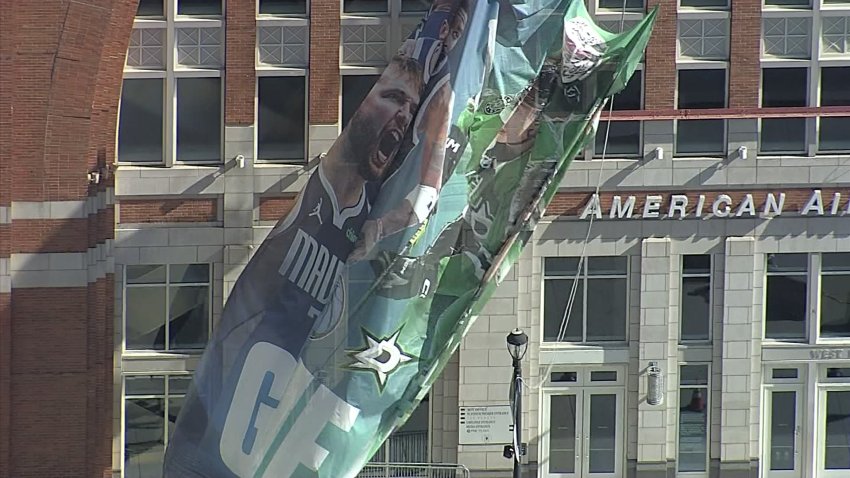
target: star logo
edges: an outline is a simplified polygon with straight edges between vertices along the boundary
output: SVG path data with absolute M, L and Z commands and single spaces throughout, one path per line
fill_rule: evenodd
M 393 335 L 388 338 L 378 339 L 364 330 L 363 334 L 368 346 L 362 350 L 347 351 L 354 361 L 347 367 L 354 370 L 370 371 L 375 373 L 381 392 L 385 386 L 388 376 L 405 363 L 418 358 L 405 353 L 396 342 L 401 330 L 396 331 Z

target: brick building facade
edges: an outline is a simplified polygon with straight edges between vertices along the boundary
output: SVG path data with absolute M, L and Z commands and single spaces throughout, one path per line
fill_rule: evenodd
M 848 473 L 850 441 L 850 332 L 842 302 L 822 293 L 842 288 L 848 220 L 850 124 L 850 4 L 837 0 L 589 0 L 590 10 L 603 27 L 616 30 L 660 3 L 661 11 L 643 66 L 625 93 L 615 98 L 604 162 L 601 137 L 574 163 L 533 241 L 407 428 L 399 431 L 376 460 L 462 463 L 478 477 L 509 476 L 501 444 L 482 444 L 464 431 L 458 417 L 476 407 L 505 406 L 510 369 L 503 337 L 517 325 L 531 336 L 525 416 L 528 477 L 758 476 L 831 477 Z M 155 471 L 183 390 L 232 285 L 253 251 L 300 190 L 319 153 L 326 151 L 401 39 L 419 19 L 428 2 L 413 0 L 117 0 L 0 2 L 0 477 L 158 476 Z M 582 253 L 590 258 L 581 278 L 580 328 L 557 333 L 565 305 L 554 299 L 572 290 L 568 270 Z M 665 373 L 665 401 L 656 407 L 646 402 L 650 362 Z M 784 201 L 782 215 L 763 214 L 770 194 Z M 601 192 L 599 213 L 592 205 L 597 186 Z M 592 321 L 606 324 L 607 332 L 593 331 Z M 819 190 L 820 208 L 809 201 Z

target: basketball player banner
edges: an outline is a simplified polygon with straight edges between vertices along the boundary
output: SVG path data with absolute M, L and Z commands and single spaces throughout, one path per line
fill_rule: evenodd
M 581 0 L 434 0 L 425 18 L 401 46 L 331 148 L 322 156 L 291 211 L 279 221 L 252 257 L 232 289 L 168 441 L 164 469 L 165 477 L 347 478 L 356 476 L 393 430 L 404 423 L 429 390 L 488 299 L 514 263 L 571 162 L 593 136 L 605 100 L 623 89 L 640 61 L 655 20 L 655 9 L 630 30 L 614 34 L 593 23 Z

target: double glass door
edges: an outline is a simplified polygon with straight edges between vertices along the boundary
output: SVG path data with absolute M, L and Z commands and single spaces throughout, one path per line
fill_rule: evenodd
M 619 478 L 623 476 L 623 389 L 598 387 L 588 387 L 571 391 L 561 391 L 549 394 L 545 398 L 548 411 L 548 429 L 544 430 L 543 437 L 544 463 L 542 476 L 552 478 Z

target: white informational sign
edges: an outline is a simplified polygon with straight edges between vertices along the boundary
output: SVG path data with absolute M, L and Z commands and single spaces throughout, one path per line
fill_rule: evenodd
M 459 444 L 465 445 L 488 444 L 508 444 L 513 442 L 513 421 L 510 405 L 498 405 L 494 406 L 460 407 L 459 414 Z

